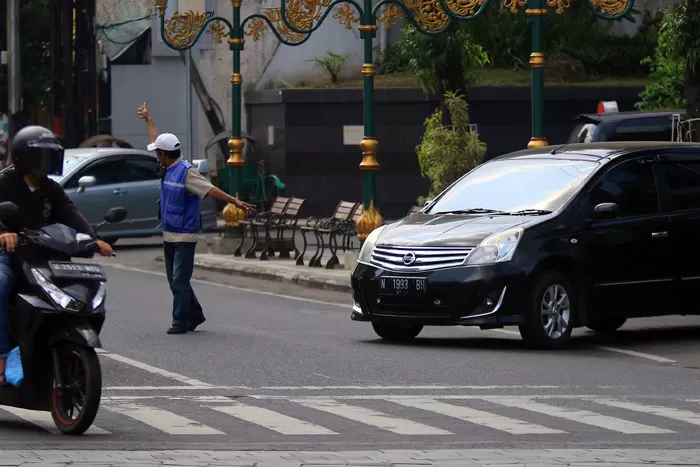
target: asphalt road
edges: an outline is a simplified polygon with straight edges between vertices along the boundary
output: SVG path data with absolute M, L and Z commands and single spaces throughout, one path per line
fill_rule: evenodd
M 572 349 L 556 352 L 531 351 L 524 346 L 515 329 L 484 331 L 468 328 L 428 328 L 412 344 L 392 345 L 379 341 L 368 324 L 350 322 L 350 296 L 216 274 L 197 275 L 195 287 L 208 319 L 198 332 L 180 336 L 166 335 L 170 314 L 170 296 L 163 273 L 153 259 L 159 251 L 158 241 L 119 243 L 118 257 L 108 260 L 108 318 L 103 334 L 104 352 L 100 354 L 104 377 L 103 403 L 93 431 L 79 439 L 54 435 L 47 415 L 0 408 L 0 449 L 317 449 L 330 450 L 486 448 L 640 448 L 671 449 L 695 447 L 700 431 L 700 317 L 672 317 L 629 322 L 615 337 L 602 338 L 584 330 L 577 331 Z

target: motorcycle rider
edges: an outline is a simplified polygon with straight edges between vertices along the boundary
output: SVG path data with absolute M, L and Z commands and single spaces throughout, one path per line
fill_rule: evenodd
M 23 229 L 37 229 L 53 223 L 60 223 L 72 228 L 78 232 L 95 236 L 94 230 L 66 194 L 62 186 L 48 177 L 48 175 L 61 175 L 63 171 L 64 149 L 56 135 L 46 128 L 39 126 L 28 126 L 17 132 L 11 143 L 11 156 L 13 165 L 0 172 L 0 202 L 13 202 L 19 208 L 15 215 L 0 224 L 0 248 L 10 253 L 16 250 L 18 242 L 18 233 Z M 0 386 L 5 384 L 5 370 L 6 358 L 9 351 L 8 301 L 13 284 L 13 274 L 11 258 L 5 251 L 0 251 Z M 96 243 L 101 255 L 111 257 L 112 249 L 108 243 L 98 239 Z

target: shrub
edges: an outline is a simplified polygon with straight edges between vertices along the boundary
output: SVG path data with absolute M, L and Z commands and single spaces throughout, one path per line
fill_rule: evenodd
M 425 122 L 426 129 L 421 142 L 416 149 L 422 176 L 430 179 L 431 185 L 428 199 L 433 198 L 467 172 L 481 163 L 486 155 L 487 149 L 486 144 L 480 141 L 477 132 L 471 131 L 468 105 L 465 98 L 459 92 L 446 92 L 444 98 L 444 104 L 442 108 L 438 108 Z M 452 125 L 448 126 L 443 126 L 443 114 L 444 110 L 449 114 Z M 421 197 L 418 202 L 421 206 L 426 198 Z
M 324 69 L 329 73 L 332 83 L 337 84 L 338 82 L 340 70 L 350 56 L 350 54 L 336 54 L 329 50 L 324 57 L 311 59 L 306 61 L 313 63 L 317 67 Z

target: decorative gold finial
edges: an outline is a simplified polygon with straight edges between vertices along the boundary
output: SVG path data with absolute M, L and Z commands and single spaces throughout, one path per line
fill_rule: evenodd
M 246 213 L 243 209 L 239 208 L 233 204 L 227 204 L 222 213 L 224 221 L 225 228 L 236 228 L 240 226 L 240 222 L 246 219 Z M 238 193 L 236 193 L 236 198 L 238 198 Z
M 536 149 L 546 147 L 550 145 L 545 137 L 532 137 L 530 141 L 527 146 L 528 149 Z
M 360 241 L 364 241 L 371 232 L 382 225 L 383 225 L 384 219 L 374 205 L 374 201 L 371 201 L 368 209 L 364 211 L 356 225 L 357 236 Z
M 378 142 L 376 138 L 372 137 L 367 137 L 365 136 L 359 145 L 363 155 L 363 159 L 360 165 L 360 170 L 377 170 L 380 166 L 376 158 L 377 151 L 378 147 Z
M 242 155 L 242 152 L 245 145 L 244 141 L 240 138 L 233 137 L 228 140 L 228 145 L 230 152 L 230 156 L 227 161 L 227 165 L 232 166 L 241 166 L 245 164 L 245 161 Z
M 156 8 L 158 9 L 158 13 L 160 17 L 164 17 L 167 7 L 168 0 L 156 0 Z

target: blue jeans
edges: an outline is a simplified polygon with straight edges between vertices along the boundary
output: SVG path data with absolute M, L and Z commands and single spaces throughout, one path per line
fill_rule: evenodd
M 167 277 L 173 296 L 172 324 L 183 326 L 187 324 L 198 325 L 205 321 L 201 305 L 198 301 L 192 288 L 190 282 L 193 271 L 196 242 L 164 242 L 164 257 Z
M 13 284 L 13 272 L 10 259 L 4 252 L 0 252 L 0 358 L 6 357 L 9 351 L 9 335 L 8 312 L 8 303 L 9 297 Z

